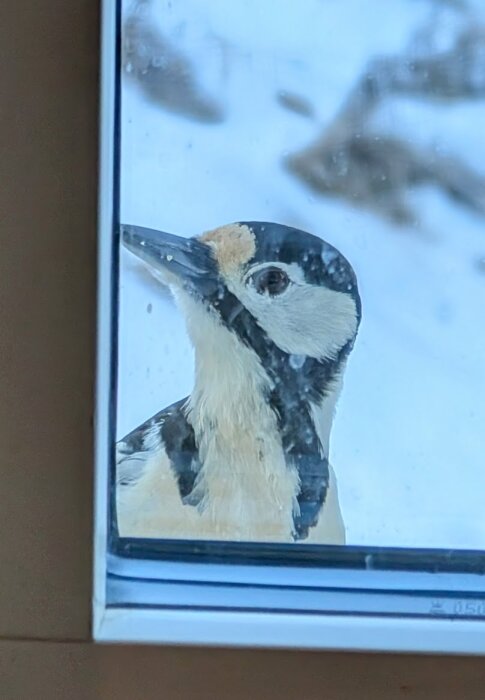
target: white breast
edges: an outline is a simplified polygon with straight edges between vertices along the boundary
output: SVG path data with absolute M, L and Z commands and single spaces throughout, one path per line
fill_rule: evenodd
M 283 489 L 263 478 L 249 479 L 249 471 L 242 479 L 240 473 L 225 481 L 215 480 L 209 487 L 214 489 L 206 494 L 210 506 L 201 512 L 197 507 L 182 504 L 178 488 L 166 455 L 160 451 L 150 459 L 145 466 L 142 477 L 134 485 L 118 486 L 117 499 L 118 528 L 121 536 L 128 537 L 201 539 L 217 539 L 235 541 L 292 542 L 292 515 L 290 510 L 277 499 L 283 496 Z M 310 530 L 309 537 L 301 543 L 345 544 L 345 532 L 339 506 L 335 476 L 331 469 L 330 484 L 318 524 Z

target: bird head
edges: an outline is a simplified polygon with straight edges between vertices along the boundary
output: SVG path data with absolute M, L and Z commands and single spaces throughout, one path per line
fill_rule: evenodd
M 257 354 L 265 365 L 272 359 L 274 364 L 284 364 L 296 371 L 303 368 L 308 359 L 326 363 L 336 361 L 351 350 L 360 323 L 361 307 L 355 274 L 350 264 L 338 250 L 318 237 L 285 225 L 262 222 L 241 222 L 220 227 L 195 238 L 185 238 L 146 228 L 124 225 L 122 231 L 124 245 L 144 262 L 158 279 L 172 288 L 177 296 L 187 298 L 200 306 L 201 313 L 209 313 Z

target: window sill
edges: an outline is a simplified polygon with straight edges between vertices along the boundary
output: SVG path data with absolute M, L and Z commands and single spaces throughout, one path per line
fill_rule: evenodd
M 95 641 L 100 642 L 181 644 L 196 645 L 269 648 L 285 648 L 414 653 L 481 654 L 485 653 L 485 641 L 482 624 L 472 621 L 443 619 L 423 620 L 386 619 L 373 616 L 353 617 L 338 615 L 325 615 L 223 612 L 163 609 L 110 608 L 104 611 L 95 632 Z

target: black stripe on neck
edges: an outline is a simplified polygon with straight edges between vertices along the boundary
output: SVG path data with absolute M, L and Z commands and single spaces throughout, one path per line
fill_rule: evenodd
M 344 362 L 352 347 L 353 338 L 340 350 L 335 359 L 323 361 L 308 357 L 294 358 L 280 349 L 269 337 L 250 313 L 233 294 L 226 290 L 210 301 L 227 328 L 236 333 L 242 342 L 256 352 L 273 385 L 267 397 L 268 402 L 276 414 L 286 461 L 296 466 L 300 481 L 300 491 L 297 495 L 300 513 L 294 515 L 294 540 L 307 538 L 310 527 L 315 525 L 327 494 L 329 483 L 329 472 L 328 455 L 324 455 L 312 415 L 311 404 L 319 405 L 325 397 L 330 394 Z

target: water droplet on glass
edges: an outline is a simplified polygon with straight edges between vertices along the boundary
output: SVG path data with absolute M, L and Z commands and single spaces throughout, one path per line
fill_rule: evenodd
M 306 358 L 304 355 L 299 355 L 291 354 L 289 360 L 290 366 L 294 369 L 296 370 L 301 369 L 305 362 Z
M 338 256 L 338 254 L 336 251 L 329 249 L 323 249 L 321 255 L 321 259 L 323 263 L 327 266 L 334 262 Z
M 156 68 L 160 68 L 165 66 L 166 64 L 166 59 L 161 56 L 157 56 L 152 58 L 152 65 Z

